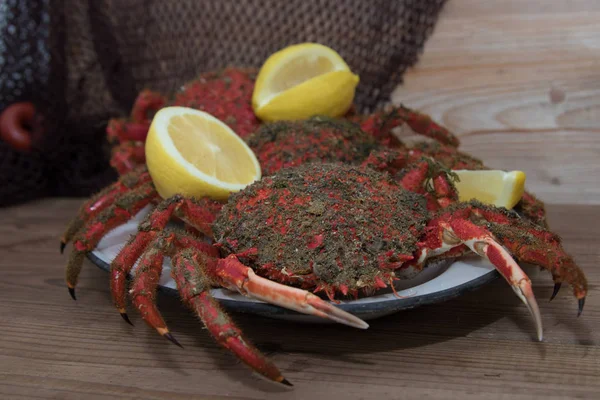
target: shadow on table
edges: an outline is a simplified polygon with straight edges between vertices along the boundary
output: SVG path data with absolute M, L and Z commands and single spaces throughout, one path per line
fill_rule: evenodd
M 251 342 L 278 365 L 284 373 L 300 372 L 310 370 L 315 358 L 333 360 L 356 365 L 373 365 L 364 355 L 422 347 L 466 336 L 507 317 L 521 330 L 530 333 L 530 340 L 535 341 L 535 329 L 529 315 L 516 308 L 525 308 L 503 280 L 498 280 L 479 289 L 443 303 L 427 305 L 369 321 L 369 329 L 361 330 L 336 324 L 315 324 L 292 322 L 239 313 L 229 313 Z M 257 379 L 246 367 L 240 368 L 241 362 L 218 346 L 196 317 L 183 306 L 180 299 L 159 293 L 157 304 L 174 337 L 194 338 L 194 344 L 186 344 L 186 348 L 193 347 L 209 349 L 206 353 L 210 355 L 218 368 L 231 376 L 234 380 L 263 391 L 284 391 L 284 387 Z M 108 304 L 113 304 L 107 286 L 106 273 L 99 270 L 89 271 L 93 276 L 84 290 L 102 292 Z M 143 336 L 154 348 L 158 335 L 147 327 L 136 312 L 130 306 L 129 315 L 135 325 L 147 328 L 147 334 Z M 179 370 L 179 362 L 172 352 L 161 352 L 156 357 L 165 368 Z M 564 323 L 571 326 L 579 338 L 591 336 L 573 320 Z M 551 287 L 537 287 L 536 294 L 540 303 L 551 294 Z M 277 355 L 302 355 L 288 364 L 278 362 Z M 139 327 L 133 335 L 139 335 Z M 540 346 L 540 351 L 544 353 L 544 347 Z

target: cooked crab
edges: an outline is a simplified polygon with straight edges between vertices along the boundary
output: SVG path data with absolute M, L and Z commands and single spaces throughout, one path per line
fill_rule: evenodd
M 261 122 L 254 114 L 251 101 L 257 71 L 250 69 L 226 68 L 222 70 L 208 72 L 185 84 L 171 98 L 160 93 L 146 89 L 139 93 L 134 103 L 129 117 L 111 119 L 107 127 L 108 141 L 114 144 L 111 164 L 121 175 L 130 171 L 136 166 L 145 163 L 143 145 L 154 114 L 161 108 L 167 105 L 184 106 L 204 111 L 223 121 L 241 137 L 246 138 L 260 126 Z M 388 110 L 366 115 L 355 114 L 353 110 L 348 113 L 347 119 L 359 123 L 363 130 L 370 133 L 384 144 L 392 145 L 398 143 L 391 133 L 392 129 L 402 124 L 406 124 L 422 134 L 450 146 L 458 146 L 458 139 L 446 129 L 436 123 L 428 116 L 399 105 Z
M 581 312 L 588 286 L 583 273 L 561 246 L 559 238 L 544 228 L 522 219 L 516 213 L 475 203 L 458 203 L 451 172 L 431 158 L 414 158 L 410 152 L 380 149 L 372 137 L 346 121 L 315 118 L 308 122 L 280 123 L 261 129 L 249 139 L 267 172 L 263 179 L 232 195 L 226 204 L 206 199 L 195 199 L 178 196 L 160 201 L 145 168 L 126 175 L 103 193 L 86 204 L 65 235 L 61 247 L 76 234 L 67 270 L 67 283 L 72 296 L 84 256 L 94 248 L 105 233 L 129 219 L 151 202 L 159 202 L 111 265 L 111 292 L 118 310 L 127 321 L 126 307 L 127 293 L 145 321 L 163 336 L 177 343 L 155 306 L 155 292 L 165 256 L 171 257 L 172 272 L 182 299 L 194 310 L 217 341 L 262 375 L 279 382 L 289 383 L 272 363 L 258 352 L 210 296 L 210 288 L 216 286 L 228 288 L 257 299 L 360 328 L 366 328 L 368 324 L 314 295 L 322 292 L 333 300 L 346 295 L 370 294 L 373 290 L 389 286 L 408 271 L 418 273 L 429 259 L 443 257 L 456 257 L 471 251 L 489 260 L 526 304 L 534 318 L 538 335 L 542 339 L 542 322 L 530 282 L 515 260 L 539 265 L 551 272 L 558 288 L 563 281 L 571 284 Z M 173 217 L 185 222 L 188 229 L 164 229 Z M 319 135 L 324 147 L 303 148 L 303 144 Z M 137 259 L 140 263 L 128 293 L 127 280 Z M 326 156 L 342 159 L 345 163 L 322 163 Z M 356 129 L 350 138 L 367 138 L 360 141 L 337 137 Z M 338 155 L 336 146 L 351 146 Z M 212 243 L 206 243 L 204 237 L 212 238 Z M 313 124 L 306 132 L 306 124 Z M 272 147 L 281 151 L 270 152 Z
M 240 137 L 245 137 L 254 131 L 258 126 L 260 122 L 255 115 L 251 106 L 251 99 L 255 78 L 255 71 L 235 68 L 227 68 L 220 71 L 215 71 L 202 74 L 196 79 L 183 85 L 179 91 L 169 98 L 157 92 L 146 89 L 138 94 L 129 117 L 111 119 L 107 127 L 107 136 L 109 141 L 115 145 L 112 152 L 111 164 L 121 175 L 130 171 L 136 166 L 144 164 L 145 158 L 143 147 L 154 114 L 161 108 L 167 105 L 183 106 L 202 110 L 221 120 L 231 127 Z
M 157 92 L 146 89 L 141 91 L 135 101 L 129 117 L 110 119 L 107 129 L 108 141 L 114 144 L 110 164 L 122 175 L 145 163 L 144 142 L 154 114 L 161 108 L 167 105 L 185 106 L 205 111 L 226 123 L 241 137 L 246 138 L 256 131 L 262 124 L 253 112 L 251 101 L 257 71 L 252 69 L 243 69 L 230 67 L 222 70 L 208 72 L 183 85 L 177 93 L 169 97 Z M 480 169 L 486 168 L 480 161 L 458 151 L 459 140 L 455 135 L 426 115 L 401 105 L 392 107 L 366 115 L 356 114 L 353 107 L 344 118 L 359 125 L 362 131 L 370 134 L 380 145 L 406 151 L 410 151 L 393 133 L 395 128 L 407 126 L 417 133 L 432 139 L 437 149 L 431 151 L 432 146 L 415 150 L 436 158 L 449 168 Z M 528 218 L 546 227 L 544 204 L 527 191 L 517 207 Z M 316 139 L 302 144 L 325 146 L 327 151 L 337 151 L 338 155 L 342 152 Z M 294 158 L 300 152 L 292 148 Z M 346 140 L 354 140 L 351 135 L 345 135 Z M 459 165 L 454 161 L 460 159 Z M 277 153 L 275 147 L 272 152 Z
M 404 107 L 393 107 L 390 111 L 376 113 L 361 121 L 354 118 L 350 121 L 317 116 L 305 121 L 282 121 L 263 125 L 254 133 L 246 138 L 247 142 L 257 155 L 261 165 L 266 174 L 273 173 L 283 167 L 297 166 L 310 161 L 336 161 L 354 164 L 366 163 L 373 168 L 388 171 L 392 169 L 399 170 L 412 163 L 416 163 L 424 157 L 431 158 L 451 170 L 463 169 L 472 170 L 488 169 L 482 161 L 460 151 L 450 143 L 456 143 L 455 137 L 428 118 L 413 112 L 405 113 Z M 547 228 L 544 204 L 526 190 L 516 208 L 521 215 L 534 222 Z M 402 121 L 412 121 L 410 127 L 421 136 L 435 139 L 426 141 L 420 141 L 410 146 L 405 144 L 393 134 L 393 129 L 402 125 Z M 397 116 L 404 114 L 401 119 Z

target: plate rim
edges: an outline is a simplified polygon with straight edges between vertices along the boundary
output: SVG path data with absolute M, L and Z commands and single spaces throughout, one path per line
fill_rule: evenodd
M 453 287 L 427 294 L 379 302 L 355 303 L 351 301 L 335 304 L 336 307 L 353 314 L 375 314 L 383 312 L 390 314 L 426 305 L 448 301 L 468 292 L 474 291 L 501 277 L 497 270 L 494 269 L 478 277 Z M 269 316 L 303 316 L 304 314 L 275 305 L 263 302 L 249 302 L 214 297 L 219 304 L 231 311 Z M 93 252 L 89 252 L 86 257 L 96 266 L 106 272 L 110 272 L 110 264 L 100 258 Z M 173 297 L 179 297 L 179 292 L 175 289 L 166 286 L 158 285 L 157 291 L 161 292 Z M 447 260 L 451 262 L 455 260 Z

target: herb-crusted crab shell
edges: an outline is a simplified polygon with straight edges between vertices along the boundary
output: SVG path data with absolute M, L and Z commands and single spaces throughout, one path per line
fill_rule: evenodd
M 254 184 L 242 192 L 234 194 L 213 225 L 213 230 L 217 244 L 227 254 L 252 253 L 246 264 L 263 275 L 282 282 L 325 291 L 332 299 L 335 291 L 345 294 L 355 293 L 362 288 L 386 287 L 385 282 L 391 282 L 394 270 L 413 257 L 420 236 L 429 216 L 424 197 L 401 189 L 388 175 L 379 173 L 367 168 L 359 168 L 336 164 L 306 164 L 296 168 L 285 169 Z
M 245 140 L 258 157 L 264 175 L 269 175 L 281 169 L 301 165 L 308 162 L 340 162 L 352 164 L 359 164 L 369 156 L 371 152 L 381 147 L 380 143 L 370 134 L 364 131 L 356 124 L 343 119 L 336 119 L 323 116 L 315 116 L 309 119 L 300 121 L 281 121 L 264 124 Z

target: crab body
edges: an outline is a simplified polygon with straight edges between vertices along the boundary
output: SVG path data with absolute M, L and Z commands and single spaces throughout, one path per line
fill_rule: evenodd
M 351 164 L 360 163 L 366 159 L 371 152 L 381 147 L 380 143 L 371 135 L 362 130 L 358 125 L 344 119 L 337 119 L 320 116 L 316 116 L 307 120 L 299 121 L 284 121 L 274 122 L 262 125 L 252 134 L 245 139 L 247 143 L 257 156 L 264 174 L 269 175 L 283 168 L 298 166 L 310 162 L 341 162 Z
M 357 294 L 359 289 L 373 289 L 384 286 L 392 280 L 394 273 L 405 261 L 412 260 L 418 247 L 417 243 L 428 218 L 425 197 L 402 189 L 390 177 L 367 168 L 353 168 L 336 164 L 318 164 L 285 169 L 233 195 L 214 223 L 213 232 L 217 245 L 224 254 L 250 254 L 243 260 L 260 275 L 317 292 L 324 291 L 332 298 L 336 292 L 343 294 Z

